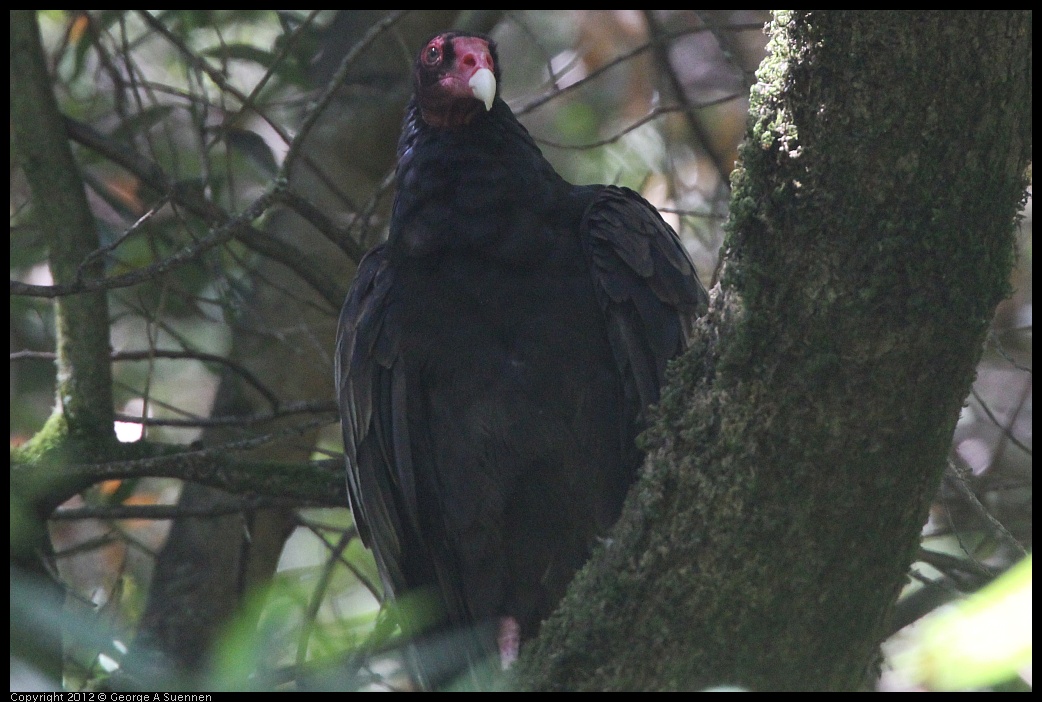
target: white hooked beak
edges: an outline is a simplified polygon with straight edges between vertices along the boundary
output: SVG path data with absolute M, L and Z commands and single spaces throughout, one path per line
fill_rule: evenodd
M 487 111 L 491 109 L 495 98 L 496 90 L 496 80 L 492 71 L 487 68 L 479 68 L 470 79 L 468 83 L 472 91 L 474 97 L 481 101 L 485 106 Z

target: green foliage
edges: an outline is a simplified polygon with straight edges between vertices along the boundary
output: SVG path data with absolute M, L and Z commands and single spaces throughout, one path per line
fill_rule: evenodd
M 1016 680 L 1032 665 L 1032 560 L 1030 555 L 980 592 L 934 612 L 919 623 L 900 643 L 900 650 L 891 658 L 897 672 L 909 680 L 935 691 L 953 691 L 985 688 Z

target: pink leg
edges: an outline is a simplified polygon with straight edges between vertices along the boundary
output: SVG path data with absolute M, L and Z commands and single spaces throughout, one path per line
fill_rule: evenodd
M 507 671 L 518 658 L 520 642 L 520 627 L 516 619 L 508 616 L 500 618 L 499 628 L 497 640 L 499 649 L 502 669 Z

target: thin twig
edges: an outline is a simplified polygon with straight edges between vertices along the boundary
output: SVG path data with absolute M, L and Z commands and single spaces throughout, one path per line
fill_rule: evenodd
M 604 73 L 652 47 L 652 43 L 649 41 L 621 54 L 590 72 L 575 82 L 534 99 L 516 108 L 511 107 L 516 115 L 522 116 L 550 101 L 558 98 L 591 82 Z M 694 28 L 672 33 L 665 33 L 662 38 L 669 40 L 691 34 L 708 31 L 704 28 Z M 732 25 L 727 28 L 733 31 L 744 31 L 750 29 L 762 29 L 764 25 L 757 23 Z
M 321 10 L 313 10 L 282 42 L 278 52 L 271 61 L 271 67 L 264 74 L 246 98 L 245 105 L 252 107 L 261 92 L 275 72 L 274 66 L 279 65 L 302 34 L 314 22 Z
M 252 103 L 250 97 L 243 93 L 228 82 L 223 74 L 194 52 L 177 36 L 146 10 L 141 10 L 137 12 L 152 29 L 160 34 L 178 50 L 190 65 L 202 71 L 225 93 L 233 96 L 240 102 L 240 109 L 252 108 Z M 262 111 L 254 110 L 279 136 L 285 144 L 290 145 L 293 139 L 279 124 L 265 115 Z
M 311 420 L 259 436 L 233 441 L 202 449 L 136 459 L 87 464 L 46 464 L 28 463 L 11 465 L 11 481 L 34 485 L 46 475 L 48 480 L 65 480 L 69 485 L 101 482 L 106 480 L 145 477 L 165 477 L 195 482 L 237 493 L 263 494 L 267 484 L 260 469 L 265 465 L 256 461 L 239 461 L 229 454 L 248 451 L 273 442 L 309 433 L 330 424 L 330 419 Z M 342 479 L 340 461 L 322 460 L 300 465 L 278 465 L 284 475 L 286 470 L 315 471 L 317 475 L 306 483 L 278 480 L 277 493 L 269 496 L 304 499 L 316 505 L 341 506 L 346 502 L 346 487 Z M 324 473 L 324 481 L 318 478 Z
M 975 388 L 971 388 L 971 393 L 978 402 L 988 418 L 998 427 L 1002 430 L 1004 434 L 1012 444 L 1024 451 L 1026 455 L 1031 456 L 1032 452 L 1031 448 L 1027 446 L 1016 437 L 1009 428 L 1005 427 L 998 419 L 981 397 Z
M 174 184 L 157 164 L 79 121 L 65 117 L 66 128 L 73 139 L 99 153 L 131 172 L 156 191 L 167 194 L 167 199 L 186 208 L 190 213 L 203 219 L 209 226 L 229 222 L 229 214 L 207 199 L 199 189 Z M 249 248 L 286 266 L 313 289 L 334 309 L 338 309 L 342 300 L 342 291 L 299 255 L 299 251 L 293 250 L 280 240 L 253 226 L 247 226 L 235 235 L 236 239 Z M 338 237 L 335 242 L 350 255 L 352 250 L 342 245 Z M 354 254 L 360 261 L 360 253 L 356 250 Z
M 1016 369 L 1032 374 L 1032 369 L 1018 362 L 1004 347 L 998 337 L 998 333 L 993 329 L 988 332 L 988 340 L 994 347 L 1001 357 L 1011 364 Z M 1016 332 L 1021 330 L 1012 330 Z
M 235 503 L 216 506 L 192 508 L 175 505 L 131 505 L 93 506 L 59 509 L 51 513 L 49 520 L 81 520 L 88 519 L 111 520 L 169 520 L 187 517 L 216 517 L 258 509 L 271 508 L 293 508 L 309 506 L 300 500 L 291 500 L 263 497 L 241 498 Z
M 286 189 L 280 194 L 281 202 L 298 214 L 327 238 L 347 253 L 349 257 L 356 262 L 360 261 L 365 252 L 350 236 L 345 234 L 324 212 L 313 204 L 302 195 L 290 189 Z
M 10 294 L 17 295 L 52 298 L 82 293 L 127 287 L 143 283 L 170 272 L 194 260 L 206 252 L 230 240 L 263 214 L 277 198 L 278 192 L 285 187 L 285 183 L 277 182 L 239 214 L 231 218 L 224 224 L 212 230 L 208 236 L 201 238 L 165 259 L 125 274 L 47 286 L 26 284 L 19 281 L 10 280 Z
M 332 78 L 316 99 L 309 107 L 298 132 L 285 157 L 282 169 L 282 174 L 288 174 L 299 155 L 309 134 L 345 79 L 357 59 L 369 45 L 403 18 L 408 11 L 398 10 L 391 12 L 372 26 L 344 57 Z
M 949 459 L 946 476 L 966 502 L 971 506 L 978 516 L 988 523 L 1011 547 L 1023 556 L 1027 555 L 1027 550 L 1013 534 L 995 517 L 988 510 L 981 502 L 969 484 L 967 471 L 960 471 L 955 462 Z M 984 565 L 978 563 L 983 569 Z
M 356 534 L 353 530 L 342 534 L 335 546 L 331 549 L 331 553 L 322 570 L 320 576 L 310 597 L 303 619 L 301 630 L 299 634 L 296 655 L 296 665 L 299 670 L 303 670 L 307 660 L 307 653 L 312 633 L 315 627 L 317 616 L 335 569 L 336 564 Z
M 635 121 L 619 132 L 609 137 L 600 140 L 578 145 L 563 144 L 545 139 L 533 137 L 536 142 L 549 147 L 567 150 L 585 150 L 604 146 L 615 142 L 641 126 L 656 119 L 665 114 L 684 111 L 688 108 L 674 105 L 669 106 L 660 106 L 653 109 L 643 117 Z M 741 95 L 736 94 L 720 98 L 698 106 L 703 107 L 722 103 L 737 99 Z
M 675 97 L 682 104 L 682 111 L 693 136 L 705 150 L 716 168 L 725 188 L 730 188 L 730 174 L 734 164 L 727 164 L 714 149 L 712 138 L 694 112 L 695 105 L 689 100 L 686 89 L 675 70 L 666 45 L 667 39 L 652 10 L 644 10 L 643 14 L 648 25 L 656 59 L 662 71 L 668 79 Z
M 245 427 L 265 423 L 296 414 L 319 413 L 337 414 L 337 406 L 334 400 L 326 401 L 307 401 L 285 404 L 270 412 L 263 412 L 250 415 L 236 415 L 183 419 L 146 417 L 116 413 L 115 417 L 116 421 L 149 426 L 190 427 L 192 428 L 205 427 L 232 426 Z

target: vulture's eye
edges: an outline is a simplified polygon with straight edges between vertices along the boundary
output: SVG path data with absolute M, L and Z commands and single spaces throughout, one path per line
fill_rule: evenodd
M 423 53 L 423 59 L 425 64 L 432 66 L 436 65 L 441 61 L 442 55 L 441 47 L 431 44 L 433 45 L 428 46 Z

